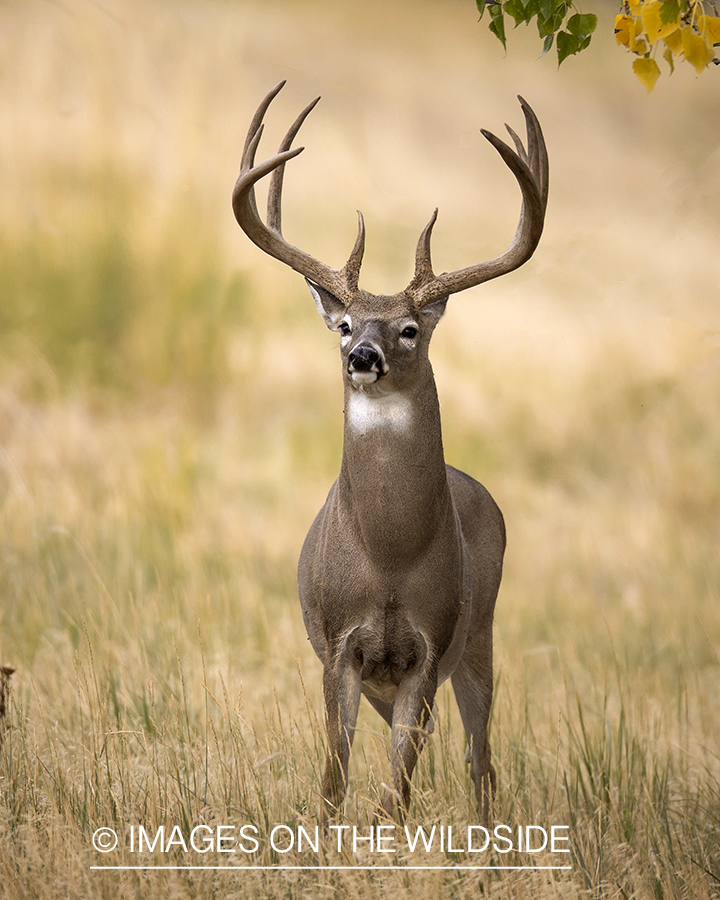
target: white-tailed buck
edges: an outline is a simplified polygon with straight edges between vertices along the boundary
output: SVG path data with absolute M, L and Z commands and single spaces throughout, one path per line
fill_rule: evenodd
M 526 120 L 528 148 L 509 127 L 515 150 L 483 130 L 518 181 L 524 198 L 513 244 L 501 257 L 437 276 L 431 267 L 430 240 L 437 210 L 418 239 L 414 278 L 405 290 L 391 296 L 375 296 L 358 287 L 364 244 L 364 223 L 360 213 L 357 239 L 346 266 L 336 271 L 286 241 L 281 232 L 281 194 L 285 164 L 304 149 L 290 146 L 316 100 L 300 114 L 283 140 L 277 154 L 256 166 L 255 156 L 268 107 L 284 83 L 265 96 L 250 125 L 232 204 L 239 226 L 256 245 L 305 277 L 319 311 L 329 329 L 339 332 L 345 397 L 344 442 L 340 473 L 307 536 L 300 556 L 298 578 L 303 617 L 310 641 L 322 663 L 328 744 L 323 789 L 326 810 L 331 814 L 340 806 L 346 791 L 348 765 L 361 692 L 391 727 L 392 782 L 382 801 L 388 815 L 401 817 L 409 802 L 410 781 L 424 734 L 433 727 L 431 718 L 437 686 L 450 677 L 464 725 L 477 800 L 487 820 L 495 782 L 487 731 L 493 689 L 492 634 L 494 608 L 501 577 L 506 534 L 502 514 L 485 488 L 472 478 L 444 463 L 438 398 L 428 354 L 429 341 L 451 295 L 516 269 L 530 258 L 542 234 L 548 187 L 547 153 L 538 120 L 526 102 L 519 98 Z M 264 224 L 257 211 L 253 185 L 270 172 L 267 219 Z

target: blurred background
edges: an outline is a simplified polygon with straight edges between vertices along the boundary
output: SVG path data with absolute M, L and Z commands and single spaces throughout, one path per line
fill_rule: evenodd
M 282 78 L 288 84 L 271 106 L 258 158 L 274 152 L 297 112 L 322 94 L 297 143 L 307 149 L 286 167 L 283 233 L 289 241 L 338 268 L 351 250 L 360 208 L 369 234 L 361 285 L 377 293 L 397 292 L 409 282 L 417 237 L 436 206 L 440 208 L 432 249 L 436 272 L 459 268 L 499 254 L 511 242 L 521 205 L 513 176 L 481 134 L 480 127 L 504 134 L 503 122 L 524 133 L 519 93 L 541 120 L 550 154 L 550 198 L 545 233 L 533 260 L 519 271 L 452 298 L 431 350 L 440 394 L 447 459 L 489 487 L 506 516 L 509 538 L 506 573 L 497 607 L 496 667 L 499 680 L 493 730 L 506 814 L 539 814 L 561 765 L 576 775 L 602 770 L 615 786 L 585 810 L 590 823 L 600 807 L 634 828 L 595 840 L 595 853 L 624 873 L 618 847 L 649 827 L 641 782 L 654 760 L 683 799 L 685 824 L 698 818 L 697 791 L 717 782 L 720 641 L 718 510 L 720 509 L 720 70 L 712 66 L 700 78 L 679 69 L 648 94 L 632 73 L 630 55 L 615 44 L 608 2 L 590 48 L 559 68 L 530 28 L 509 32 L 507 53 L 480 22 L 473 0 L 370 0 L 360 5 L 314 0 L 20 0 L 0 6 L 0 661 L 19 670 L 13 675 L 18 745 L 7 821 L 17 823 L 12 861 L 5 861 L 17 890 L 44 884 L 20 823 L 32 830 L 70 822 L 82 834 L 103 819 L 112 775 L 87 762 L 109 733 L 145 735 L 120 739 L 116 756 L 105 749 L 136 790 L 120 814 L 193 802 L 157 774 L 144 781 L 152 736 L 164 735 L 162 747 L 190 747 L 183 758 L 204 784 L 206 805 L 218 804 L 219 772 L 191 764 L 214 713 L 256 735 L 247 766 L 276 753 L 275 785 L 298 776 L 274 743 L 284 731 L 272 716 L 308 703 L 313 719 L 296 727 L 310 741 L 320 719 L 320 665 L 313 659 L 298 610 L 294 569 L 305 533 L 339 468 L 343 412 L 336 339 L 318 317 L 302 278 L 265 256 L 238 229 L 229 204 L 248 124 L 259 101 Z M 69 796 L 80 790 L 88 764 L 97 780 L 95 798 L 82 813 L 62 802 L 64 786 L 43 779 L 61 758 Z M 667 891 L 679 862 L 656 848 L 655 878 Z M 718 873 L 715 833 L 698 830 L 705 867 Z M 352 776 L 373 797 L 372 746 Z M 644 776 L 623 757 L 625 739 L 645 761 Z M 717 822 L 717 787 L 699 821 Z M 610 876 L 593 863 L 586 877 L 594 886 Z M 577 735 L 596 735 L 597 762 Z M 462 736 L 456 721 L 457 771 L 462 771 Z M 706 877 L 688 862 L 687 885 Z M 187 712 L 187 731 L 179 729 L 176 703 Z M 226 796 L 250 796 L 228 782 Z

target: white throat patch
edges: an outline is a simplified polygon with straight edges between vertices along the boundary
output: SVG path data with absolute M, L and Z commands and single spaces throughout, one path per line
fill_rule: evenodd
M 400 432 L 407 430 L 410 426 L 412 415 L 411 404 L 406 398 L 398 394 L 393 393 L 377 396 L 371 396 L 359 390 L 352 390 L 350 394 L 345 412 L 346 420 L 353 430 L 363 434 L 373 430 L 384 429 Z

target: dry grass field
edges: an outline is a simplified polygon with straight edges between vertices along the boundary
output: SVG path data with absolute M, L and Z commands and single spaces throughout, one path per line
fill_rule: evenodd
M 614 42 L 609 7 L 588 53 L 557 68 L 528 31 L 510 33 L 508 56 L 477 18 L 472 0 L 345 4 L 328 0 L 5 0 L 0 15 L 0 662 L 16 669 L 0 754 L 0 898 L 418 897 L 705 899 L 720 896 L 720 226 L 720 72 L 676 73 L 647 95 Z M 272 109 L 263 146 L 268 155 L 300 107 L 322 93 L 286 176 L 285 233 L 290 241 L 339 266 L 352 246 L 358 207 L 369 227 L 363 285 L 377 292 L 399 290 L 409 279 L 416 238 L 435 205 L 440 208 L 433 253 L 440 272 L 504 251 L 516 225 L 520 197 L 513 178 L 478 130 L 522 126 L 518 92 L 534 106 L 544 127 L 552 163 L 547 229 L 535 259 L 516 273 L 452 299 L 432 344 L 448 460 L 484 481 L 505 513 L 510 543 L 496 617 L 496 690 L 491 734 L 499 783 L 495 820 L 513 828 L 567 826 L 570 853 L 411 851 L 400 839 L 392 856 L 368 848 L 273 849 L 268 836 L 278 826 L 315 832 L 324 748 L 320 668 L 306 639 L 296 596 L 295 567 L 302 539 L 340 465 L 342 400 L 337 350 L 300 278 L 262 255 L 236 228 L 229 202 L 247 124 L 260 97 L 283 77 L 289 82 Z M 408 827 L 452 826 L 458 835 L 477 822 L 459 717 L 446 685 L 439 695 L 439 722 L 416 771 Z M 388 768 L 387 729 L 365 705 L 352 759 L 344 823 L 367 834 Z M 254 825 L 257 853 L 185 852 L 180 844 L 136 852 L 140 825 L 148 832 Z M 565 865 L 565 869 L 415 870 L 412 866 Z M 199 869 L 220 866 L 372 866 L 365 869 Z M 101 827 L 118 833 L 118 848 L 105 854 L 92 846 Z

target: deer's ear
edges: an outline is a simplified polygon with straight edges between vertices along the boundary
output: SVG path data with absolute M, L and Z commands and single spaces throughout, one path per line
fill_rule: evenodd
M 433 329 L 437 324 L 444 313 L 447 305 L 448 297 L 445 297 L 441 299 L 428 304 L 421 309 L 421 314 L 427 322 L 428 321 Z
M 320 286 L 315 284 L 306 278 L 306 282 L 309 288 L 317 307 L 327 326 L 330 330 L 337 331 L 341 321 L 345 315 L 346 311 L 345 305 L 332 294 Z

